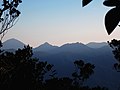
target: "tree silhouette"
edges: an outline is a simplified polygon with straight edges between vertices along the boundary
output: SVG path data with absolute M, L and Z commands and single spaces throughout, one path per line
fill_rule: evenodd
M 89 78 L 91 74 L 92 75 L 94 73 L 93 68 L 94 70 L 95 66 L 89 63 L 87 63 L 85 64 L 83 60 L 78 60 L 80 61 L 75 61 L 74 64 L 76 66 L 76 70 L 75 71 L 72 75 L 74 79 L 74 84 L 77 86 L 83 85 L 83 82 Z
M 78 60 L 74 62 L 75 67 L 76 65 L 76 70 L 74 71 L 72 75 L 74 77 L 64 77 L 60 78 L 55 76 L 56 72 L 53 67 L 53 65 L 49 64 L 46 62 L 41 61 L 35 58 L 32 58 L 33 53 L 32 52 L 32 48 L 28 45 L 29 46 L 25 46 L 23 49 L 19 49 L 14 52 L 8 52 L 2 51 L 0 54 L 0 89 L 3 90 L 41 90 L 107 90 L 106 88 L 102 88 L 98 86 L 97 87 L 89 88 L 88 86 L 84 86 L 84 81 L 88 79 L 94 72 L 94 70 L 95 66 L 89 63 L 86 63 L 82 60 Z
M 45 90 L 107 90 L 107 88 L 102 88 L 98 86 L 96 87 L 91 88 L 87 86 L 84 86 L 84 81 L 88 79 L 94 72 L 94 70 L 95 66 L 89 63 L 86 63 L 82 60 L 75 61 L 74 64 L 76 66 L 76 70 L 73 73 L 71 78 L 69 77 L 64 77 L 60 78 L 55 76 L 56 75 L 56 71 L 53 69 L 53 65 L 49 64 L 46 62 L 44 62 L 32 57 L 33 53 L 32 52 L 32 48 L 28 45 L 29 46 L 24 46 L 24 48 L 23 49 L 19 49 L 14 52 L 7 52 L 5 51 L 0 49 L 0 89 L 3 90 Z M 2 0 L 2 4 L 0 10 L 0 20 L 1 26 L 0 33 L 1 37 L 0 42 L 0 47 L 2 47 L 2 45 L 1 41 L 3 37 L 8 30 L 9 29 L 14 26 L 19 15 L 20 15 L 20 11 L 16 9 L 22 1 L 20 0 Z M 93 0 L 89 0 L 84 2 L 83 1 L 83 6 L 87 5 L 88 3 L 92 1 Z M 45 75 L 49 74 L 47 73 L 50 72 L 50 74 L 48 75 L 50 78 L 49 80 Z M 106 17 L 109 17 L 109 13 L 108 16 Z M 110 14 L 112 12 L 111 10 Z M 114 8 L 113 11 L 114 13 Z
M 16 23 L 20 14 L 20 11 L 17 9 L 19 5 L 22 1 L 20 0 L 3 0 L 1 1 L 0 14 L 0 28 L 1 26 L 0 31 L 0 43 L 2 39 L 9 29 L 13 27 Z
M 113 51 L 114 56 L 117 61 L 118 62 L 114 64 L 114 68 L 119 72 L 120 72 L 120 40 L 113 39 L 113 40 L 110 41 L 112 42 L 108 42 L 110 46 L 113 50 L 112 53 Z
M 120 8 L 120 0 L 106 0 L 103 2 L 103 6 L 104 5 L 108 7 L 115 7 L 113 8 L 107 12 L 106 16 L 105 17 L 105 26 L 108 34 L 109 36 L 118 25 L 119 27 L 118 23 L 119 25 L 120 17 L 120 10 L 119 12 Z M 82 0 L 83 7 L 90 3 L 92 0 Z
M 2 39 L 9 29 L 13 27 L 15 25 L 20 14 L 20 11 L 17 9 L 20 3 L 22 3 L 22 0 L 3 0 L 1 1 L 0 14 L 0 28 L 1 26 L 0 31 L 0 49 L 2 46 Z M 1 48 L 0 50 L 0 54 L 2 52 Z
M 108 90 L 107 88 L 98 86 L 96 87 L 91 88 L 88 86 L 84 86 L 84 81 L 88 79 L 89 79 L 89 78 L 94 72 L 94 70 L 92 70 L 96 67 L 95 66 L 89 63 L 86 63 L 82 60 L 76 60 L 74 63 L 74 64 L 76 67 L 75 73 L 74 71 L 71 78 L 69 77 L 64 77 L 60 78 L 56 77 L 52 78 L 53 79 L 46 80 L 45 85 L 45 90 Z
M 14 52 L 16 53 L 8 52 L 1 52 L 0 55 L 0 89 L 3 90 L 9 90 L 7 89 L 14 90 L 19 90 L 17 89 L 24 90 L 38 90 L 42 88 L 43 84 L 45 78 L 44 77 L 47 72 L 51 71 L 51 74 L 54 74 L 52 70 L 53 65 L 51 65 L 46 62 L 42 62 L 37 60 L 39 59 L 32 58 L 32 48 L 30 46 L 26 46 L 22 49 L 18 49 L 18 50 Z

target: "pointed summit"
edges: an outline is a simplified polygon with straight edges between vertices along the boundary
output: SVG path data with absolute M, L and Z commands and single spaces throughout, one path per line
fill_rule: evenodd
M 22 42 L 16 39 L 13 38 L 8 40 L 7 39 L 4 43 L 3 41 L 3 45 L 2 49 L 16 49 L 17 50 L 19 48 L 23 49 L 21 48 L 23 48 L 25 44 Z
M 45 43 L 41 45 L 42 47 L 42 45 L 45 46 L 53 46 L 47 42 L 45 42 Z
M 40 51 L 44 52 L 49 51 L 53 49 L 57 48 L 57 46 L 54 46 L 48 43 L 49 42 L 44 42 L 46 43 L 42 44 L 34 49 L 34 51 Z

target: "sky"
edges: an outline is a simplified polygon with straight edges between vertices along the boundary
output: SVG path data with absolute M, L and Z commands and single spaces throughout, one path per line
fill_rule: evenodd
M 14 27 L 10 29 L 3 39 L 3 41 L 13 38 L 17 39 L 25 43 L 26 44 L 28 44 L 33 47 L 36 47 L 43 43 L 48 42 L 51 44 L 60 46 L 66 43 L 70 43 L 81 42 L 87 44 L 85 43 L 94 42 L 106 42 L 111 40 L 115 38 L 116 39 L 120 39 L 120 31 L 118 26 L 111 35 L 108 35 L 105 28 L 104 23 L 104 19 L 105 15 L 110 8 L 103 6 L 102 2 L 105 0 L 93 0 L 90 4 L 85 7 L 82 7 L 82 1 L 80 0 L 22 0 L 24 1 L 20 4 L 19 9 L 21 12 L 21 14 L 17 23 Z

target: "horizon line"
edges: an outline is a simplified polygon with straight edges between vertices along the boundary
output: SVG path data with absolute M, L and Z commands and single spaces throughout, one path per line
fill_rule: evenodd
M 3 40 L 3 44 L 4 43 L 9 40 L 16 40 L 26 45 L 29 45 L 34 48 L 36 47 L 40 47 L 39 46 L 44 44 L 47 43 L 53 46 L 57 46 L 60 47 L 66 44 L 73 44 L 77 43 L 81 44 L 79 43 L 86 45 L 92 43 L 108 43 L 104 41 L 90 41 L 86 43 L 78 41 L 70 42 L 66 42 L 62 44 L 57 45 L 59 44 L 55 45 L 57 44 L 53 44 L 48 41 L 44 41 L 44 42 L 37 45 L 38 46 L 33 46 L 24 42 L 21 40 L 14 38 L 9 38 L 11 39 Z

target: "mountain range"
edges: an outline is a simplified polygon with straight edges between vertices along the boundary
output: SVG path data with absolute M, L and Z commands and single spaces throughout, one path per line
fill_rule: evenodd
M 47 42 L 46 42 L 35 48 L 33 48 L 33 57 L 39 58 L 39 59 L 43 61 L 47 61 L 51 64 L 53 64 L 55 69 L 56 69 L 57 73 L 57 74 L 59 77 L 66 76 L 70 76 L 71 74 L 74 70 L 75 69 L 73 63 L 76 60 L 83 60 L 86 62 L 90 62 L 90 63 L 95 65 L 95 68 L 94 73 L 86 83 L 87 84 L 91 85 L 89 86 L 94 86 L 99 85 L 108 87 L 111 90 L 118 90 L 120 82 L 119 77 L 120 77 L 120 73 L 116 72 L 113 67 L 114 63 L 116 63 L 116 61 L 113 56 L 112 51 L 108 44 L 105 42 L 98 43 L 94 42 L 91 42 L 87 44 L 79 43 L 80 42 L 72 43 L 68 43 L 58 47 L 59 46 L 54 46 L 50 44 Z M 23 48 L 24 45 L 26 45 L 18 40 L 14 39 L 11 39 L 6 41 L 3 44 L 3 49 L 14 49 Z
M 16 39 L 12 38 L 12 39 L 7 40 L 3 42 L 3 47 L 1 48 L 6 49 L 16 49 L 17 51 L 18 48 L 22 48 L 26 45 L 24 43 Z M 45 42 L 45 43 L 38 46 L 39 47 L 34 48 L 35 51 L 46 51 L 56 48 L 58 48 L 58 46 L 54 46 L 50 44 L 47 42 Z M 96 42 L 91 42 L 85 45 L 89 47 L 92 48 L 100 48 L 104 46 L 107 46 L 107 43 L 105 42 L 98 43 Z M 84 44 L 78 42 L 76 43 L 69 43 L 71 44 L 68 43 L 61 46 L 61 47 L 69 45 L 69 46 L 74 44 L 75 45 L 80 45 L 78 44 L 84 45 Z

